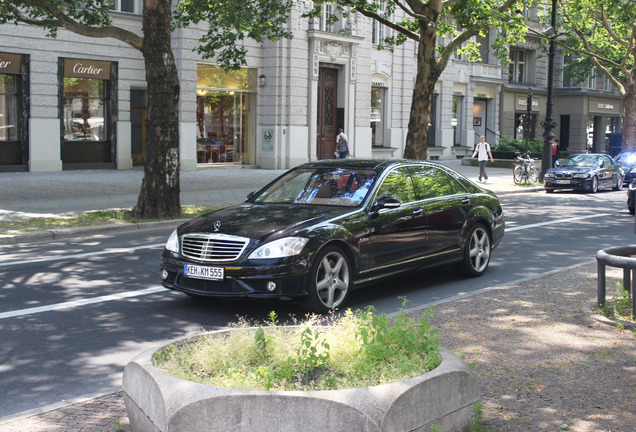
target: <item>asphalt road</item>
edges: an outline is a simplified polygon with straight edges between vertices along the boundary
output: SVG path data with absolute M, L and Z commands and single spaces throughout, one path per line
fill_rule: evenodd
M 109 392 L 119 388 L 124 365 L 140 351 L 176 338 L 221 327 L 241 316 L 261 319 L 274 308 L 281 317 L 304 314 L 292 304 L 218 301 L 196 301 L 182 294 L 165 290 L 159 286 L 159 259 L 162 247 L 171 229 L 163 229 L 122 233 L 80 239 L 35 243 L 0 247 L 0 418 L 82 396 Z M 502 196 L 508 230 L 503 242 L 494 252 L 489 270 L 482 277 L 469 279 L 458 276 L 449 268 L 438 269 L 392 280 L 353 293 L 348 304 L 353 308 L 363 308 L 372 303 L 379 312 L 393 313 L 401 306 L 403 296 L 410 301 L 409 307 L 420 307 L 487 288 L 541 275 L 585 262 L 592 262 L 595 254 L 601 248 L 634 242 L 634 218 L 627 213 L 624 191 L 594 194 L 564 193 L 530 193 Z

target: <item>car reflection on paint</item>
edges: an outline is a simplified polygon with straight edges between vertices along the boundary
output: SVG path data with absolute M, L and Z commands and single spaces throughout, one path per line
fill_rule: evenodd
M 586 191 L 595 193 L 600 189 L 612 188 L 619 191 L 623 186 L 623 171 L 614 161 L 611 157 L 605 154 L 590 154 L 585 153 L 571 155 L 564 159 L 560 159 L 556 162 L 557 166 L 548 170 L 544 177 L 544 190 L 549 193 L 559 189 L 568 189 Z
M 322 313 L 343 305 L 352 290 L 401 274 L 431 267 L 452 264 L 470 276 L 479 276 L 487 270 L 492 251 L 500 242 L 504 234 L 504 213 L 497 197 L 449 168 L 429 162 L 344 159 L 306 163 L 287 172 L 240 204 L 197 217 L 179 226 L 171 235 L 162 254 L 162 286 L 197 297 L 297 300 L 306 310 Z
M 636 150 L 626 150 L 617 155 L 615 158 L 616 163 L 623 169 L 624 173 L 624 182 L 628 184 L 634 180 L 636 180 Z

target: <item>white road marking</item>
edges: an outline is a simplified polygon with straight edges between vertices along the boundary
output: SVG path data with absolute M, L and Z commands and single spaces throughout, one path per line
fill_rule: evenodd
M 50 262 L 64 260 L 89 257 L 103 255 L 113 254 L 130 253 L 138 250 L 149 249 L 164 247 L 165 243 L 149 245 L 127 248 L 117 248 L 94 252 L 90 252 L 68 255 L 63 255 L 52 257 L 30 260 L 15 261 L 0 263 L 0 267 L 5 267 L 19 265 Z
M 110 301 L 119 300 L 151 294 L 163 291 L 166 291 L 166 288 L 160 287 L 155 287 L 136 291 L 132 291 L 90 298 L 71 301 L 44 306 L 35 307 L 24 309 L 0 313 L 0 319 L 3 319 L 39 313 L 71 308 Z
M 611 214 L 596 214 L 592 215 L 568 218 L 553 220 L 527 225 L 511 227 L 506 227 L 505 232 L 510 232 L 528 229 L 544 226 L 555 224 L 559 224 L 571 222 L 581 220 L 597 218 L 602 217 L 608 216 Z

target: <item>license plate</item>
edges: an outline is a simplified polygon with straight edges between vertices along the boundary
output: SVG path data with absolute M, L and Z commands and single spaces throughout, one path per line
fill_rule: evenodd
M 569 180 L 556 180 L 556 183 L 559 184 L 569 184 L 572 182 Z
M 200 266 L 196 265 L 184 264 L 184 276 L 191 278 L 211 280 L 223 280 L 224 276 L 224 267 L 208 267 Z

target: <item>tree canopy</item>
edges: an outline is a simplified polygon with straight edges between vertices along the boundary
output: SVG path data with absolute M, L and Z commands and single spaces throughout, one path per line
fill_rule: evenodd
M 581 81 L 593 75 L 607 77 L 623 97 L 625 113 L 623 131 L 623 149 L 636 149 L 636 9 L 632 0 L 569 0 L 558 3 L 560 21 L 556 24 L 559 28 L 565 30 L 568 37 L 560 45 L 573 54 L 572 61 L 565 71 L 575 79 Z

